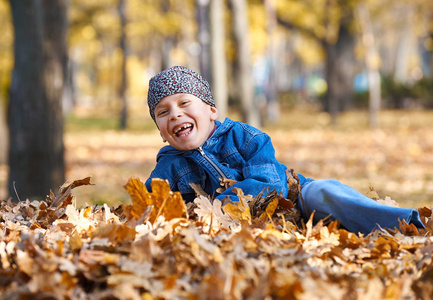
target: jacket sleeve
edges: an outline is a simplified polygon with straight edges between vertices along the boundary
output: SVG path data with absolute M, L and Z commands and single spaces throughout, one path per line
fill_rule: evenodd
M 245 161 L 245 162 L 242 168 L 243 180 L 236 183 L 215 198 L 221 200 L 227 196 L 233 201 L 237 201 L 239 200 L 235 193 L 232 191 L 234 187 L 241 189 L 246 196 L 248 194 L 256 197 L 262 190 L 266 196 L 267 191 L 271 192 L 271 191 L 275 190 L 282 193 L 285 198 L 288 192 L 286 170 L 286 168 L 283 164 L 279 163 L 275 157 L 275 152 L 270 137 L 266 134 L 262 132 L 250 136 L 241 144 L 239 144 L 239 150 Z

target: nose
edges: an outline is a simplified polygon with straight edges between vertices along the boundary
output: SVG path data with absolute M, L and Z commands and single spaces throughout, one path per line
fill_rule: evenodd
M 180 117 L 182 116 L 182 110 L 178 108 L 174 109 L 172 109 L 170 116 L 170 120 L 175 120 Z

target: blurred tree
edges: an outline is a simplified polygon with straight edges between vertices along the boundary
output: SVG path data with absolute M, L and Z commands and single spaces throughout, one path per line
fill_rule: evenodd
M 200 46 L 199 62 L 200 64 L 200 73 L 208 82 L 212 82 L 211 57 L 211 53 L 210 44 L 211 40 L 210 25 L 209 10 L 210 0 L 196 0 L 197 13 L 198 35 L 198 39 Z
M 104 108 L 108 108 L 121 111 L 121 102 L 119 99 L 119 91 L 121 84 L 121 68 L 123 53 L 120 47 L 121 33 L 121 25 L 118 8 L 119 0 L 96 0 L 92 1 L 76 0 L 72 0 L 71 5 L 69 38 L 71 59 L 74 67 L 77 89 L 77 98 L 87 105 L 96 105 L 100 108 L 99 112 Z
M 428 78 L 433 79 L 433 34 L 429 34 L 424 38 L 422 43 L 423 45 L 423 69 L 424 73 Z M 433 25 L 433 16 L 431 22 Z
M 237 61 L 236 70 L 234 77 L 237 81 L 237 95 L 241 101 L 243 118 L 244 122 L 256 127 L 260 127 L 260 121 L 258 107 L 254 101 L 253 92 L 253 84 L 251 71 L 250 50 L 249 29 L 247 13 L 247 5 L 246 0 L 231 0 L 233 25 L 234 38 L 236 43 L 236 57 Z
M 227 71 L 225 49 L 225 33 L 224 10 L 224 0 L 212 0 L 210 6 L 210 17 L 211 39 L 212 85 L 212 91 L 219 113 L 219 119 L 222 120 L 227 116 L 228 100 Z
M 120 74 L 121 78 L 121 82 L 119 90 L 119 96 L 121 100 L 121 104 L 120 125 L 120 129 L 126 129 L 127 125 L 128 111 L 128 102 L 126 93 L 127 89 L 127 74 L 126 67 L 127 63 L 126 28 L 126 16 L 125 12 L 126 8 L 126 0 L 119 0 L 118 6 L 118 10 L 121 24 L 120 29 L 121 31 L 119 45 L 121 52 L 121 70 Z
M 15 195 L 15 182 L 17 186 L 17 192 L 20 198 L 45 198 L 50 189 L 56 189 L 65 182 L 63 131 L 62 96 L 66 69 L 67 55 L 66 41 L 68 0 L 24 0 L 20 1 L 10 0 L 13 19 L 15 41 L 14 45 L 15 65 L 12 79 L 8 118 L 10 143 L 9 152 L 9 176 L 8 187 L 10 196 Z
M 290 29 L 299 31 L 317 40 L 324 50 L 325 56 L 325 75 L 328 86 L 326 96 L 324 100 L 324 109 L 330 113 L 333 122 L 335 122 L 338 112 L 347 108 L 353 101 L 352 91 L 353 89 L 353 79 L 355 74 L 353 50 L 355 43 L 355 38 L 351 30 L 352 24 L 354 17 L 354 4 L 357 0 L 349 1 L 313 1 L 288 0 L 284 1 L 280 1 L 277 7 L 277 13 L 278 23 L 283 26 Z
M 13 55 L 12 51 L 13 39 L 13 31 L 12 29 L 10 7 L 7 1 L 1 0 L 0 3 L 0 28 L 2 28 L 2 33 L 0 36 L 0 142 L 0 164 L 7 164 L 8 138 L 6 116 L 6 107 L 9 96 L 10 74 L 13 67 Z
M 357 8 L 357 14 L 361 27 L 363 44 L 366 50 L 365 59 L 365 64 L 367 71 L 369 90 L 369 126 L 372 128 L 378 128 L 378 116 L 381 105 L 381 86 L 379 68 L 379 55 L 376 46 L 375 39 L 368 9 L 365 3 L 360 3 Z
M 9 141 L 6 122 L 4 105 L 3 101 L 0 101 L 0 138 L 2 142 L 0 144 L 0 164 L 5 164 L 7 160 L 7 153 L 9 145 Z
M 274 0 L 264 0 L 265 4 L 266 13 L 267 17 L 266 30 L 268 36 L 268 40 L 266 52 L 267 60 L 269 67 L 269 76 L 265 92 L 266 97 L 267 101 L 267 120 L 273 122 L 277 122 L 279 118 L 279 108 L 277 94 L 277 79 L 276 70 L 278 46 L 277 41 L 277 37 L 276 32 L 277 28 L 276 1 Z

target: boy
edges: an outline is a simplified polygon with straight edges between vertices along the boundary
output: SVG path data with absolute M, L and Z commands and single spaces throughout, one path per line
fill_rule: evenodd
M 287 198 L 288 192 L 286 166 L 278 162 L 275 157 L 275 152 L 269 136 L 263 132 L 249 125 L 226 118 L 223 123 L 217 121 L 218 114 L 208 82 L 198 74 L 182 66 L 176 66 L 163 71 L 149 81 L 148 103 L 151 116 L 159 129 L 163 141 L 170 143 L 158 152 L 156 166 L 146 183 L 146 187 L 151 191 L 151 178 L 160 178 L 168 180 L 173 191 L 180 191 L 185 201 L 192 201 L 195 197 L 194 190 L 190 187 L 190 183 L 198 184 L 208 194 L 220 200 L 227 196 L 233 201 L 238 201 L 236 194 L 232 191 L 232 187 L 239 187 L 246 194 L 257 195 L 268 188 L 280 192 Z M 398 220 L 404 220 L 419 227 L 424 227 L 416 209 L 398 208 L 384 205 L 335 180 L 312 180 L 298 174 L 302 190 L 303 203 L 299 201 L 303 218 L 308 219 L 314 210 L 314 222 L 331 215 L 331 219 L 337 219 L 347 230 L 367 234 L 378 225 L 390 228 L 398 227 Z M 216 192 L 220 185 L 220 177 L 237 181 L 233 186 L 220 194 Z

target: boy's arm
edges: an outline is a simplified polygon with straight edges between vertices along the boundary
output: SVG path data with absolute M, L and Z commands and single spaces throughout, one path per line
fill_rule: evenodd
M 220 200 L 227 196 L 233 201 L 237 201 L 239 200 L 236 194 L 232 191 L 233 187 L 241 189 L 245 195 L 249 194 L 255 196 L 264 190 L 265 196 L 269 187 L 269 192 L 275 190 L 282 193 L 285 198 L 287 196 L 288 190 L 286 173 L 286 167 L 275 159 L 275 152 L 269 136 L 263 133 L 253 136 L 239 148 L 241 155 L 245 158 L 245 163 L 242 169 L 244 180 L 237 182 L 225 191 L 217 196 L 216 198 Z

